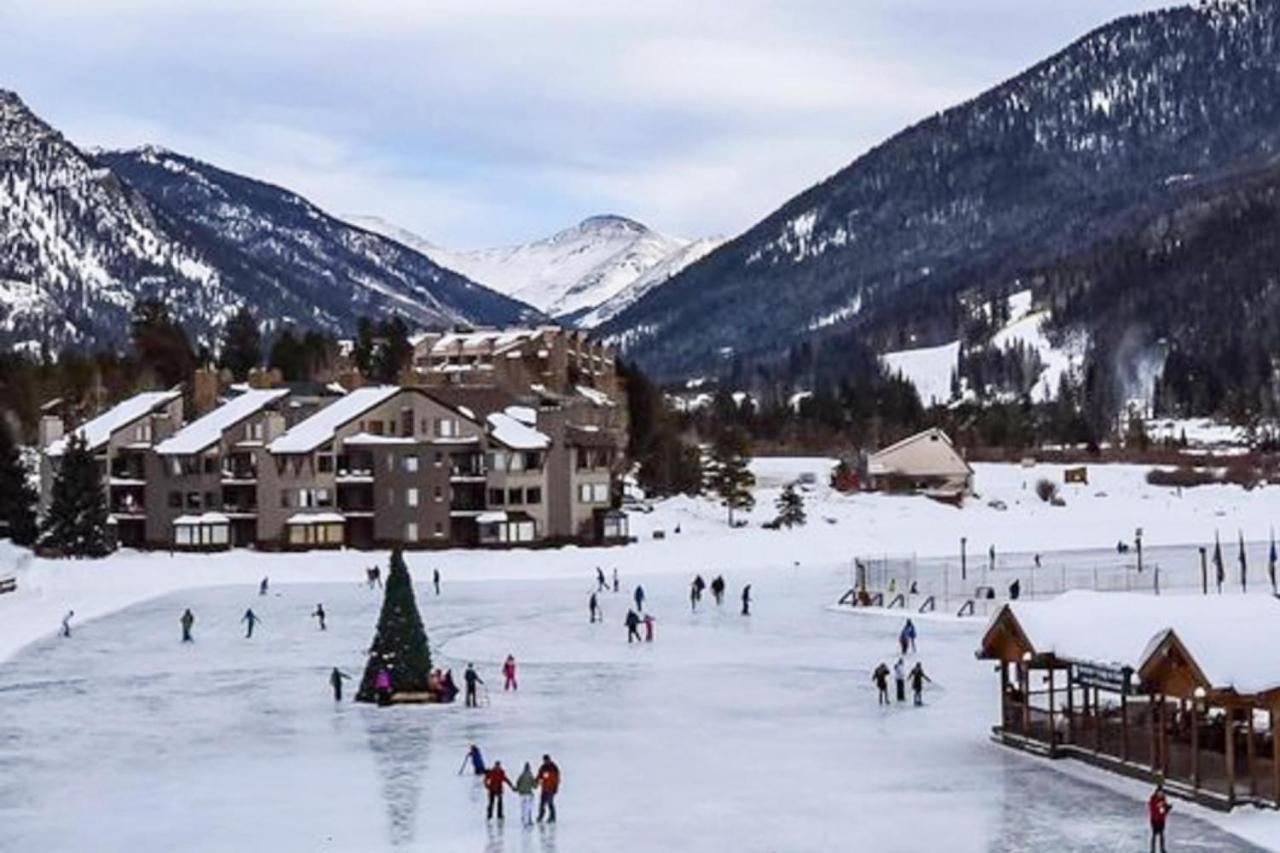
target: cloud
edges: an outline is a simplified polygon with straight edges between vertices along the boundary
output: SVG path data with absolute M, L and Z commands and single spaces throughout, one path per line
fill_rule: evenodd
M 80 144 L 122 147 L 153 142 L 298 191 L 334 212 L 380 214 L 443 244 L 471 247 L 540 237 L 594 212 L 618 212 L 687 236 L 740 231 L 894 132 L 1015 73 L 1116 13 L 1115 4 L 1101 0 L 798 0 L 788 3 L 742 0 L 617 2 L 568 0 L 364 0 L 271 0 L 173 3 L 169 0 L 9 0 L 0 16 L 0 79 Z M 1134 10 L 1156 6 L 1155 0 L 1130 0 Z

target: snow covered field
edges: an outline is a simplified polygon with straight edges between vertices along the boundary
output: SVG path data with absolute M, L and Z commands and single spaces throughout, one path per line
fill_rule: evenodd
M 700 500 L 673 500 L 630 518 L 641 543 L 627 548 L 409 554 L 427 627 L 439 663 L 458 669 L 472 659 L 490 681 L 492 704 L 482 709 L 333 707 L 324 676 L 336 664 L 357 675 L 381 598 L 358 583 L 364 566 L 386 557 L 357 552 L 299 555 L 236 552 L 207 556 L 121 553 L 97 562 L 28 561 L 19 571 L 21 591 L 0 600 L 0 850 L 250 849 L 732 850 L 923 850 L 945 832 L 947 850 L 1144 850 L 1143 788 L 1063 761 L 1053 766 L 992 746 L 985 736 L 997 713 L 994 676 L 972 656 L 983 623 L 939 617 L 921 621 L 921 661 L 937 683 L 924 708 L 878 709 L 869 672 L 891 654 L 900 618 L 830 610 L 847 586 L 852 556 L 917 554 L 922 572 L 953 559 L 963 534 L 975 565 L 994 541 L 1006 573 L 1038 550 L 1049 573 L 1061 549 L 1108 548 L 1141 525 L 1153 560 L 1182 560 L 1188 552 L 1165 546 L 1204 544 L 1219 528 L 1233 579 L 1236 529 L 1249 537 L 1257 591 L 1264 587 L 1266 530 L 1280 507 L 1280 489 L 1213 486 L 1177 492 L 1146 486 L 1138 466 L 1093 466 L 1091 486 L 1064 488 L 1068 506 L 1052 508 L 1034 497 L 1034 481 L 1061 469 L 981 465 L 976 484 L 982 496 L 961 510 L 912 498 L 834 495 L 821 485 L 808 495 L 809 526 L 796 531 L 727 530 L 721 509 Z M 470 740 L 513 770 L 549 751 L 565 771 L 559 827 L 525 833 L 510 815 L 504 828 L 486 828 L 478 786 L 456 770 Z M 1280 850 L 1280 815 L 1248 811 L 1220 817 L 1178 802 L 1169 839 L 1181 849 L 1250 850 L 1220 826 Z M 605 624 L 587 625 L 586 600 L 595 566 L 619 567 L 625 588 L 643 582 L 658 621 L 655 645 L 628 648 L 621 622 L 626 596 L 604 595 Z M 825 477 L 824 460 L 757 460 L 760 496 L 752 523 L 769 519 L 778 488 L 803 470 Z M 731 602 L 690 615 L 686 582 L 695 571 L 728 578 Z M 509 651 L 522 663 L 519 696 L 500 695 L 496 666 Z M 177 617 L 189 605 L 197 616 L 195 645 L 179 645 Z M 248 605 L 265 619 L 254 639 L 244 641 L 238 619 Z M 738 617 L 733 599 L 751 581 L 757 604 L 750 618 Z M 66 608 L 77 610 L 76 635 L 64 641 L 53 633 Z M 319 600 L 330 613 L 330 631 L 321 634 L 307 615 Z M 435 600 L 425 579 L 439 566 L 445 595 Z M 272 595 L 255 595 L 261 576 L 271 576 Z M 19 559 L 5 550 L 0 567 Z

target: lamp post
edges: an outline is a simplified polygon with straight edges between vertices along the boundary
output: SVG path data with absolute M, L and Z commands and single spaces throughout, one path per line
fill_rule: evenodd
M 960 540 L 960 547 L 961 567 L 962 581 L 967 581 L 967 573 L 966 550 L 967 538 L 962 536 Z
M 1143 570 L 1142 538 L 1143 532 L 1142 528 L 1138 527 L 1135 531 L 1135 541 L 1137 561 L 1137 570 L 1140 575 Z
M 1199 549 L 1202 579 L 1202 593 L 1207 596 L 1208 592 L 1207 585 L 1207 548 L 1204 546 L 1200 546 Z
M 1199 744 L 1199 737 L 1200 719 L 1202 712 L 1207 710 L 1204 706 L 1207 692 L 1203 686 L 1198 686 L 1193 690 L 1192 711 L 1191 750 L 1191 764 L 1193 787 L 1198 789 L 1200 785 Z

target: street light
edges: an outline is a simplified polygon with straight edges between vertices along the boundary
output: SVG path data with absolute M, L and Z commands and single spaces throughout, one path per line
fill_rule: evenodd
M 1143 531 L 1141 527 L 1135 529 L 1135 540 L 1137 555 L 1137 569 L 1138 573 L 1142 573 L 1143 569 L 1142 556 L 1142 539 Z
M 967 538 L 962 536 L 960 540 L 961 550 L 961 561 L 962 581 L 967 581 L 966 550 Z

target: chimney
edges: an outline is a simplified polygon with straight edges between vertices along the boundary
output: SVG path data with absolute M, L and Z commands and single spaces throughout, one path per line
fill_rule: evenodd
M 43 415 L 40 420 L 38 434 L 39 448 L 44 449 L 64 436 L 64 425 L 61 417 L 54 415 Z
M 194 412 L 192 417 L 198 417 L 212 410 L 217 404 L 219 385 L 218 377 L 215 370 L 208 368 L 200 368 L 194 372 L 192 397 Z

